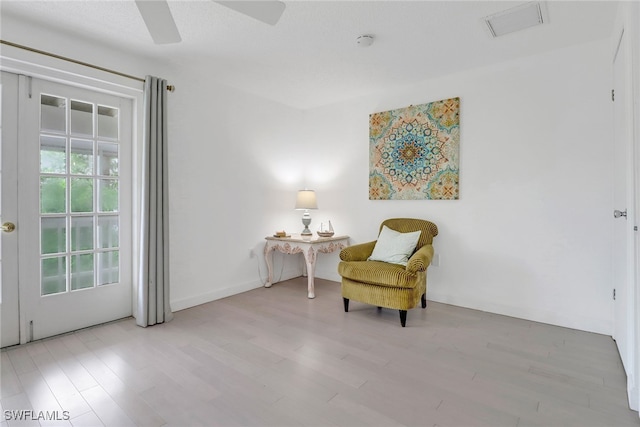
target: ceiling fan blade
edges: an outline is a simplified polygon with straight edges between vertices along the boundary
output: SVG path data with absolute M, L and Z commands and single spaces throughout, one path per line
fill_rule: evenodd
M 135 0 L 136 5 L 155 44 L 168 44 L 181 42 L 181 38 L 166 0 Z
M 278 22 L 286 7 L 284 3 L 280 1 L 265 0 L 261 1 L 215 1 L 218 3 L 236 11 L 268 24 L 274 25 Z

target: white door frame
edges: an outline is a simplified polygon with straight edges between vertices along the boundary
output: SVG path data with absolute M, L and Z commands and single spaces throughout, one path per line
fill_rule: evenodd
M 640 4 L 636 2 L 620 3 L 620 12 L 624 17 L 624 28 L 629 34 L 629 79 L 630 114 L 630 131 L 635 153 L 634 162 L 635 192 L 636 212 L 635 225 L 640 227 L 640 91 Z M 631 327 L 632 343 L 632 352 L 631 356 L 634 373 L 633 383 L 628 385 L 628 393 L 630 408 L 636 411 L 640 411 L 640 231 L 635 233 L 635 239 L 636 257 L 634 261 L 634 273 L 632 309 L 633 315 Z

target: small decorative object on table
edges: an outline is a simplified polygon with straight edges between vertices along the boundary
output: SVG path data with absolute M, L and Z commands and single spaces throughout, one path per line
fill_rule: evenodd
M 282 238 L 291 237 L 284 231 L 276 231 L 274 235 L 274 237 Z
M 332 237 L 334 234 L 334 230 L 332 226 L 331 221 L 328 221 L 328 228 L 324 228 L 324 223 L 321 223 L 320 228 L 317 232 L 318 236 L 321 237 Z

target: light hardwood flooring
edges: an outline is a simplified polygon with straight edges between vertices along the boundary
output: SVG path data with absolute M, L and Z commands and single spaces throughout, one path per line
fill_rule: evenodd
M 640 426 L 639 414 L 628 409 L 624 375 L 616 348 L 610 337 L 563 328 L 431 302 L 424 311 L 419 307 L 408 312 L 407 327 L 401 329 L 398 312 L 351 302 L 350 312 L 344 314 L 339 283 L 317 279 L 315 300 L 306 299 L 306 279 L 298 278 L 175 313 L 172 322 L 143 329 L 130 318 L 2 351 L 1 403 L 4 420 L 7 410 L 68 411 L 70 420 L 57 422 L 1 421 L 0 426 L 26 425 L 195 426 Z

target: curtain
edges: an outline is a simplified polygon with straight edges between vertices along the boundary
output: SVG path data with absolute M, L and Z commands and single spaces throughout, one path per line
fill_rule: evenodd
M 169 321 L 173 318 L 169 302 L 169 227 L 168 204 L 168 155 L 167 120 L 167 81 L 150 75 L 145 78 L 144 99 L 143 164 L 143 176 L 140 230 L 140 256 L 139 285 L 137 299 L 137 325 L 144 327 Z

